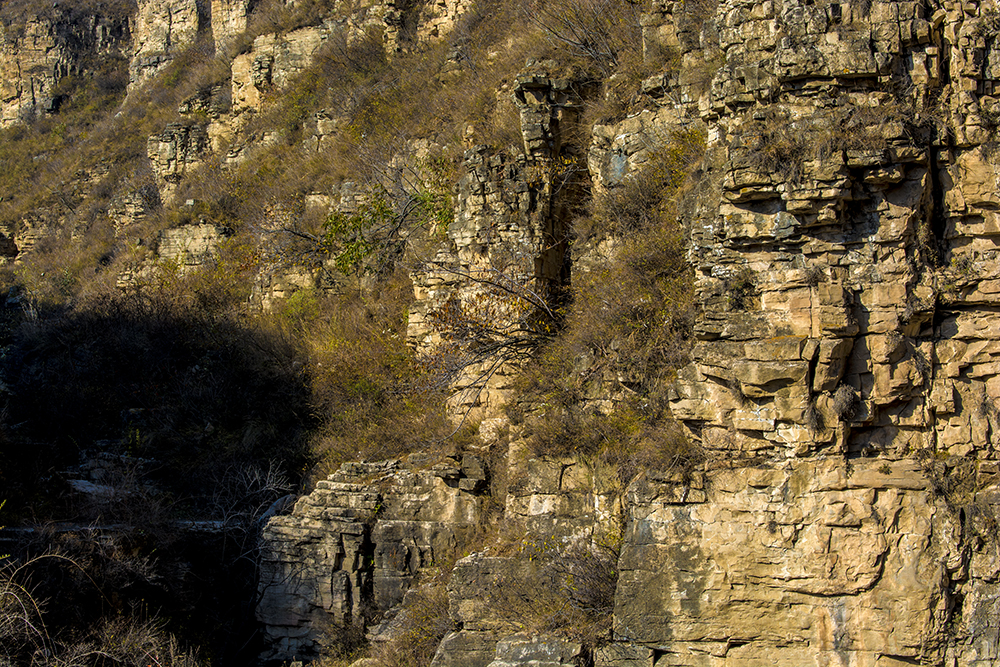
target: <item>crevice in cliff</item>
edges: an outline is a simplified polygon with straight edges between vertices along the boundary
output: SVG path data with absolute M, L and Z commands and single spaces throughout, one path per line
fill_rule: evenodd
M 943 266 L 947 248 L 946 236 L 947 228 L 946 208 L 944 202 L 945 193 L 940 172 L 943 167 L 940 164 L 938 151 L 948 151 L 947 137 L 941 137 L 936 127 L 929 129 L 931 136 L 927 148 L 929 156 L 928 165 L 928 173 L 930 193 L 926 215 L 930 230 L 931 238 L 927 239 L 926 248 L 930 255 L 927 260 L 933 268 Z
M 213 28 L 212 5 L 212 0 L 196 0 L 196 7 L 197 25 L 196 32 L 198 41 L 213 42 Z

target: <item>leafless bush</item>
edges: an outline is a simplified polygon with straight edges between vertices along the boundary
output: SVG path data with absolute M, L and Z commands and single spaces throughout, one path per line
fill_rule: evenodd
M 618 574 L 618 559 L 620 542 L 617 538 L 594 545 L 575 544 L 563 549 L 556 538 L 527 534 L 509 548 L 511 561 L 502 574 L 498 574 L 484 594 L 491 609 L 510 631 L 544 632 L 557 630 L 568 633 L 591 647 L 606 641 L 610 632 Z
M 642 47 L 642 37 L 640 20 L 641 6 L 636 2 L 622 2 L 615 0 L 558 0 L 554 2 L 545 2 L 526 10 L 527 19 L 542 30 L 544 34 L 556 44 L 585 59 L 605 78 L 611 75 L 622 60 L 628 57 L 641 59 Z
M 0 566 L 0 659 L 6 664 L 24 665 L 28 667 L 65 667 L 69 665 L 93 666 L 116 665 L 131 667 L 195 667 L 200 664 L 195 653 L 182 648 L 175 637 L 166 632 L 161 622 L 134 616 L 121 616 L 97 622 L 93 627 L 78 626 L 75 632 L 64 637 L 50 630 L 45 618 L 59 613 L 58 604 L 67 601 L 53 598 L 48 604 L 40 600 L 30 582 L 30 575 L 37 572 L 39 567 L 61 567 L 87 575 L 82 565 L 69 557 L 54 553 L 33 558 L 19 564 L 9 559 Z M 91 595 L 99 601 L 103 596 L 103 590 L 91 588 Z
M 725 279 L 724 286 L 730 309 L 737 311 L 746 311 L 754 309 L 759 306 L 759 291 L 757 274 L 748 267 L 742 267 Z
M 841 421 L 849 422 L 855 417 L 860 405 L 859 399 L 853 388 L 845 384 L 841 384 L 834 393 L 834 397 L 833 408 L 834 412 Z
M 374 647 L 371 657 L 379 667 L 408 667 L 429 664 L 441 640 L 449 632 L 455 629 L 455 624 L 449 614 L 449 604 L 447 590 L 443 583 L 435 582 L 412 589 L 407 592 L 402 608 L 398 612 L 399 623 L 392 638 Z

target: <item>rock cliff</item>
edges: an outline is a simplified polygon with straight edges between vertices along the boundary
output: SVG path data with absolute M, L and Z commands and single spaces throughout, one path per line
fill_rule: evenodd
M 617 124 L 594 126 L 587 161 L 594 189 L 613 190 L 641 169 L 669 132 L 700 123 L 708 135 L 707 155 L 683 207 L 698 306 L 691 362 L 678 371 L 670 409 L 707 452 L 707 465 L 697 480 L 643 473 L 620 492 L 584 460 L 526 461 L 513 439 L 509 470 L 521 469 L 526 490 L 509 492 L 504 515 L 537 534 L 592 541 L 598 527 L 622 524 L 612 642 L 584 658 L 552 639 L 524 647 L 482 595 L 520 565 L 516 558 L 478 554 L 458 562 L 449 587 L 456 632 L 444 639 L 434 665 L 575 664 L 583 658 L 599 665 L 995 664 L 996 545 L 992 535 L 997 401 L 994 225 L 997 176 L 992 162 L 995 8 L 969 3 L 724 3 L 692 7 L 688 3 L 656 2 L 644 18 L 645 51 L 680 61 L 679 69 L 644 80 L 647 109 Z M 517 80 L 526 150 L 517 163 L 479 148 L 468 153 L 449 247 L 437 259 L 438 272 L 416 275 L 417 301 L 410 329 L 423 346 L 436 344 L 425 315 L 450 298 L 474 299 L 476 267 L 492 268 L 511 243 L 550 280 L 558 278 L 564 255 L 549 257 L 560 221 L 544 182 L 528 175 L 560 151 L 550 111 L 571 115 L 575 103 L 565 84 L 530 72 Z M 478 399 L 489 406 L 503 401 L 488 392 Z
M 587 105 L 610 101 L 620 82 L 536 58 L 506 81 L 502 96 L 516 107 L 522 136 L 515 151 L 479 143 L 472 127 L 453 183 L 454 218 L 423 240 L 421 262 L 409 273 L 413 291 L 406 332 L 411 348 L 432 358 L 455 341 L 442 318 L 455 311 L 502 326 L 527 319 L 522 303 L 544 304 L 564 318 L 573 281 L 617 257 L 628 234 L 584 240 L 574 234 L 583 201 L 629 192 L 687 132 L 705 138 L 704 153 L 674 201 L 693 278 L 695 314 L 685 361 L 671 377 L 668 408 L 698 452 L 683 465 L 631 470 L 628 475 L 593 453 L 538 454 L 528 425 L 503 412 L 539 341 L 508 334 L 503 347 L 463 359 L 448 406 L 456 424 L 479 423 L 475 445 L 381 461 L 349 462 L 262 527 L 258 616 L 267 640 L 266 661 L 318 657 L 339 636 L 367 631 L 374 644 L 405 636 L 409 603 L 422 586 L 447 587 L 446 631 L 432 659 L 435 667 L 533 665 L 749 667 L 753 665 L 1000 665 L 1000 544 L 996 535 L 1000 465 L 1000 166 L 1000 13 L 986 0 L 717 0 L 651 0 L 641 13 L 644 76 L 630 83 L 631 106 L 594 122 Z M 320 157 L 332 151 L 347 116 L 342 109 L 314 109 L 291 130 L 255 126 L 337 40 L 354 45 L 377 29 L 387 54 L 416 49 L 482 17 L 475 2 L 368 2 L 285 30 L 255 31 L 229 63 L 229 77 L 182 103 L 184 119 L 147 138 L 146 153 L 162 205 L 177 208 L 182 185 L 214 168 L 253 169 L 260 150 L 277 144 Z M 139 90 L 188 46 L 235 43 L 251 23 L 253 2 L 141 1 L 131 22 L 92 16 L 69 36 L 56 19 L 32 21 L 4 38 L 0 125 L 56 110 L 59 78 L 87 71 L 77 52 L 128 53 L 131 92 Z M 200 220 L 159 234 L 158 258 L 190 268 L 211 263 L 228 228 Z M 269 306 L 317 288 L 332 259 L 274 261 L 257 281 Z M 303 186 L 303 211 L 356 213 L 379 196 L 344 178 L 336 188 Z M 585 398 L 605 415 L 634 391 L 629 377 L 610 375 Z M 430 139 L 392 155 L 382 174 L 423 174 Z M 269 203 L 267 220 L 254 222 L 260 249 L 295 215 Z M 579 355 L 571 363 L 577 376 L 600 375 L 593 356 Z M 296 234 L 320 245 L 322 233 Z
M 125 57 L 131 38 L 129 16 L 117 2 L 95 10 L 79 9 L 70 5 L 60 7 L 59 2 L 47 13 L 4 23 L 0 30 L 0 70 L 3 74 L 0 84 L 0 127 L 8 127 L 43 114 L 55 112 L 64 101 L 67 90 L 60 90 L 58 84 L 69 77 L 98 77 L 109 61 Z

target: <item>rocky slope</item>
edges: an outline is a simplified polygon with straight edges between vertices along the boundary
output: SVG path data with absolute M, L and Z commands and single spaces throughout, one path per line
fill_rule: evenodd
M 474 450 L 347 465 L 264 526 L 258 611 L 272 660 L 318 657 L 331 638 L 366 625 L 375 644 L 405 635 L 407 604 L 427 581 L 447 581 L 449 630 L 434 654 L 433 666 L 580 665 L 992 665 L 1000 663 L 1000 555 L 996 538 L 997 430 L 1000 425 L 1000 177 L 996 156 L 1000 117 L 1000 15 L 992 2 L 677 1 L 653 0 L 642 12 L 642 52 L 656 74 L 638 83 L 641 105 L 619 120 L 588 125 L 582 110 L 602 92 L 555 61 L 531 61 L 502 94 L 517 106 L 524 147 L 515 155 L 494 151 L 470 134 L 456 184 L 454 220 L 413 279 L 408 336 L 415 349 L 432 354 L 448 341 L 434 319 L 447 304 L 489 299 L 482 276 L 500 267 L 510 285 L 532 284 L 543 296 L 613 257 L 619 240 L 570 245 L 568 236 L 580 198 L 623 191 L 686 130 L 707 136 L 704 156 L 678 203 L 697 304 L 689 362 L 678 369 L 669 394 L 670 411 L 703 454 L 686 469 L 645 469 L 625 479 L 594 455 L 534 456 L 524 427 L 502 413 L 519 370 L 515 358 L 484 357 L 466 367 L 450 406 L 456 418 L 482 420 Z M 389 53 L 441 38 L 474 8 L 467 2 L 361 3 L 354 12 L 280 32 L 259 32 L 232 61 L 229 81 L 182 106 L 186 119 L 149 138 L 147 152 L 162 203 L 173 206 L 180 185 L 213 160 L 239 166 L 269 137 L 244 133 L 336 35 L 362 36 L 378 25 Z M 218 49 L 238 39 L 251 20 L 249 3 L 142 2 L 127 23 L 94 17 L 69 49 L 57 19 L 31 22 L 3 48 L 2 123 L 53 110 L 52 90 L 86 52 L 128 53 L 131 89 L 147 84 L 182 48 L 210 38 Z M 612 554 L 611 636 L 587 637 L 576 615 L 540 623 L 538 605 L 565 604 L 566 572 L 578 583 L 594 572 Z M 195 268 L 212 256 L 228 231 L 203 222 L 160 233 L 160 257 Z M 286 263 L 260 279 L 266 304 L 321 282 L 322 269 Z M 325 109 L 310 117 L 302 144 L 321 153 L 337 136 L 337 115 Z M 335 192 L 309 193 L 318 207 L 352 212 L 365 200 L 348 180 Z M 591 399 L 608 410 L 628 389 L 628 378 L 611 377 Z
M 613 188 L 642 164 L 655 137 L 698 120 L 708 126 L 709 150 L 700 184 L 688 195 L 687 220 L 699 307 L 692 363 L 679 371 L 670 408 L 709 452 L 707 469 L 695 482 L 665 479 L 647 470 L 620 495 L 601 491 L 601 476 L 582 461 L 522 462 L 528 493 L 508 495 L 505 512 L 540 534 L 587 539 L 598 526 L 623 522 L 612 643 L 594 651 L 596 665 L 903 664 L 993 664 L 996 659 L 996 545 L 992 535 L 997 385 L 994 298 L 997 265 L 991 232 L 998 178 L 992 160 L 994 8 L 966 5 L 725 2 L 692 27 L 681 3 L 658 3 L 645 22 L 646 52 L 679 48 L 683 65 L 677 74 L 647 80 L 653 107 L 615 126 L 595 127 L 588 160 L 596 188 Z M 578 664 L 575 654 L 511 658 L 508 644 L 493 645 L 507 631 L 478 600 L 515 560 L 476 554 L 458 562 L 450 587 L 452 616 L 462 629 L 444 639 L 435 665 Z M 467 156 L 467 172 L 496 196 L 460 200 L 459 222 L 448 232 L 465 267 L 490 245 L 474 235 L 512 209 L 526 245 L 535 233 L 534 208 L 505 201 L 503 193 L 532 192 L 508 172 L 500 185 L 479 174 L 479 153 Z M 559 85 L 537 76 L 518 84 L 534 97 L 522 106 L 527 160 L 545 163 L 550 127 L 530 114 L 572 106 L 549 95 Z M 580 476 L 546 475 L 546 465 L 584 471 Z M 447 282 L 421 277 L 430 297 Z

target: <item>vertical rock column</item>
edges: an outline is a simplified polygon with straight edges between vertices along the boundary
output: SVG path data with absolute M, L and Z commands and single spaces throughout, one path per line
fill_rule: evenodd
M 205 24 L 207 17 L 197 0 L 139 0 L 138 9 L 133 36 L 133 52 L 130 64 L 130 89 L 152 77 L 164 67 L 180 52 L 194 44 L 198 38 L 209 26 Z

